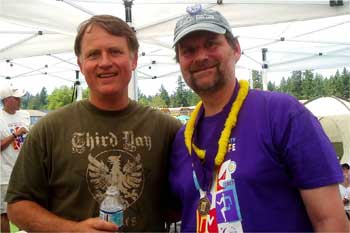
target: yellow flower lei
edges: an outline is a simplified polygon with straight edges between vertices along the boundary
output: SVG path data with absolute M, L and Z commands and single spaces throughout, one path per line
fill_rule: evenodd
M 248 93 L 249 89 L 249 85 L 248 81 L 244 80 L 239 80 L 240 88 L 238 93 L 236 99 L 232 105 L 230 112 L 225 122 L 224 128 L 221 133 L 218 143 L 219 147 L 217 153 L 215 157 L 215 165 L 218 166 L 222 163 L 225 157 L 227 150 L 228 141 L 232 130 L 236 125 L 239 112 L 242 105 Z M 184 132 L 185 144 L 188 151 L 191 156 L 192 147 L 195 152 L 200 159 L 204 159 L 206 151 L 197 147 L 196 145 L 192 143 L 192 139 L 194 131 L 195 123 L 198 116 L 199 111 L 202 104 L 201 100 L 196 106 L 190 117 L 189 121 L 187 122 L 186 127 Z

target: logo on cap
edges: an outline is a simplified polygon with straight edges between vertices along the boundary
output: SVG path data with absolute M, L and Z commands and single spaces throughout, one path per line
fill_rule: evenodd
M 209 31 L 214 33 L 223 34 L 226 32 L 232 33 L 231 28 L 229 24 L 225 18 L 217 11 L 203 9 L 199 3 L 195 5 L 186 7 L 187 14 L 180 18 L 176 24 L 174 34 L 173 47 L 181 39 L 185 36 L 192 32 L 197 31 Z
M 202 6 L 199 4 L 195 4 L 197 5 L 189 6 L 186 8 L 187 13 L 188 13 L 193 16 L 194 15 L 195 15 L 202 12 Z

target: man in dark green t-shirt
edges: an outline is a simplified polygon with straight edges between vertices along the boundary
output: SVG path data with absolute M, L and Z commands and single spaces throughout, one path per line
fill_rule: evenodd
M 124 230 L 137 232 L 144 231 L 164 231 L 163 200 L 168 197 L 165 195 L 167 179 L 167 157 L 173 138 L 181 123 L 174 118 L 148 107 L 141 106 L 128 98 L 128 86 L 133 70 L 137 67 L 138 42 L 134 32 L 124 21 L 112 16 L 94 16 L 80 25 L 75 43 L 75 50 L 80 68 L 90 89 L 89 99 L 71 104 L 49 114 L 36 124 L 28 136 L 20 154 L 11 177 L 6 199 L 9 203 L 8 212 L 11 221 L 26 231 L 37 232 L 47 232 L 54 231 L 69 232 L 116 231 L 119 227 L 98 218 L 99 206 L 108 187 L 117 186 L 124 206 Z

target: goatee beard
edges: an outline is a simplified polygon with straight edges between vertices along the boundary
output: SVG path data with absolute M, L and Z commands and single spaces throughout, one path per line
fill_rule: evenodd
M 202 85 L 197 83 L 196 79 L 194 78 L 192 73 L 191 72 L 190 79 L 190 83 L 187 84 L 193 89 L 194 93 L 195 92 L 198 94 L 204 94 L 213 93 L 218 91 L 222 89 L 222 88 L 227 82 L 227 81 L 222 73 L 219 68 L 221 64 L 217 63 L 215 67 L 216 67 L 216 74 L 218 74 L 214 76 L 212 82 L 207 85 Z

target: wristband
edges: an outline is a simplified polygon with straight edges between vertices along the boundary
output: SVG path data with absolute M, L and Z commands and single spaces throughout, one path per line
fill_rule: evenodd
M 18 136 L 14 133 L 12 133 L 12 135 L 14 138 L 15 140 Z

